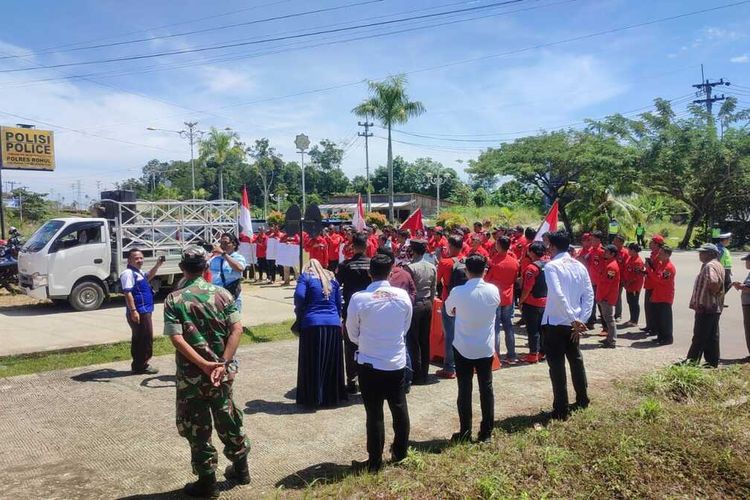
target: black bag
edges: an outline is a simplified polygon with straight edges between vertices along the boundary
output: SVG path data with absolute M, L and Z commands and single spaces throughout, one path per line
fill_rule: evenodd
M 464 285 L 468 280 L 467 272 L 465 263 L 463 259 L 459 259 L 454 257 L 454 263 L 448 285 L 448 290 L 449 294 L 454 287 Z
M 222 287 L 226 289 L 236 299 L 238 298 L 241 292 L 241 279 L 237 279 L 237 280 L 230 283 L 226 283 L 223 265 L 224 260 L 222 256 L 222 262 L 220 268 L 220 275 L 222 282 Z

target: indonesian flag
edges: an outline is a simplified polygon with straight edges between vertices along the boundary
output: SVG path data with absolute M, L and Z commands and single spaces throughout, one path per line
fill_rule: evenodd
M 239 217 L 239 242 L 252 243 L 252 237 L 253 233 L 249 201 L 246 188 L 247 187 L 243 186 L 242 198 Z
M 359 193 L 358 198 L 357 208 L 352 220 L 352 225 L 356 231 L 364 231 L 366 226 L 364 209 L 361 195 Z
M 410 230 L 411 234 L 414 235 L 418 229 L 424 231 L 421 208 L 418 208 L 408 217 L 400 227 L 400 229 L 406 229 Z
M 559 201 L 555 200 L 548 213 L 538 230 L 534 239 L 534 241 L 542 241 L 543 235 L 549 232 L 556 231 L 558 223 L 558 202 Z

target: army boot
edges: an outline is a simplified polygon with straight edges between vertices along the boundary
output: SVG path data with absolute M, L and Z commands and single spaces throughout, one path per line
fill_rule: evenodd
M 246 456 L 241 459 L 232 463 L 232 465 L 227 466 L 224 474 L 227 479 L 234 480 L 240 484 L 249 484 L 251 480 L 248 467 L 247 456 Z
M 217 487 L 215 473 L 211 473 L 211 474 L 199 476 L 198 480 L 187 484 L 182 491 L 188 496 L 193 497 L 215 499 L 219 497 L 219 492 Z

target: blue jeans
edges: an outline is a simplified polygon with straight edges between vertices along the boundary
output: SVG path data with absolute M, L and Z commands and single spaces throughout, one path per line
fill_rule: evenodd
M 444 351 L 445 349 L 443 369 L 449 372 L 455 372 L 455 363 L 454 358 L 453 343 L 455 331 L 455 317 L 448 316 L 444 303 L 441 310 L 442 316 L 442 321 L 444 336 Z
M 495 326 L 495 349 L 499 357 L 500 354 L 500 333 L 501 327 L 505 334 L 505 339 L 507 351 L 507 357 L 512 359 L 516 358 L 514 333 L 512 321 L 514 307 L 512 304 L 505 306 L 499 306 L 496 311 Z

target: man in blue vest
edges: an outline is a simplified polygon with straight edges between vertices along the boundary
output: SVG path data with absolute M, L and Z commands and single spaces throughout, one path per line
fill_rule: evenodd
M 141 270 L 144 260 L 143 251 L 133 248 L 128 253 L 128 266 L 120 275 L 121 288 L 125 296 L 127 310 L 126 317 L 131 330 L 131 355 L 132 359 L 131 368 L 134 374 L 156 374 L 159 370 L 148 364 L 152 354 L 153 335 L 152 316 L 154 308 L 154 295 L 149 283 L 165 260 L 163 256 L 159 257 L 154 267 L 146 275 Z

